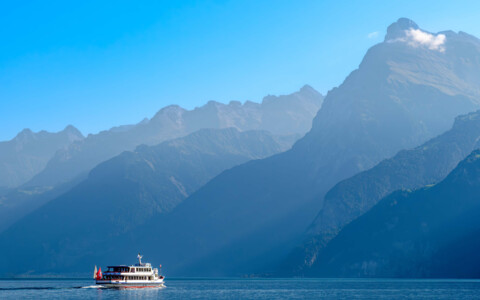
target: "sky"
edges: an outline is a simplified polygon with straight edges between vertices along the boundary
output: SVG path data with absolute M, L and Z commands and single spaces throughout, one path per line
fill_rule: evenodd
M 12 139 L 22 129 L 58 131 L 70 124 L 76 127 L 85 135 L 120 125 L 137 123 L 146 117 L 150 118 L 162 107 L 175 103 L 190 110 L 212 100 L 227 103 L 232 100 L 261 102 L 265 95 L 289 94 L 308 84 L 324 94 L 341 83 L 348 74 L 357 67 L 368 48 L 383 40 L 387 27 L 401 17 L 411 18 L 423 29 L 433 32 L 445 30 L 464 31 L 480 38 L 480 1 L 327 1 L 284 1 L 280 0 L 204 1 L 4 1 L 0 2 L 0 141 Z

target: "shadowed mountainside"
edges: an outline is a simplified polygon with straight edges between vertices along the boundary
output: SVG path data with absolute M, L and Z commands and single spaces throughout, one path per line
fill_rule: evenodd
M 382 200 L 368 212 L 345 227 L 328 245 L 312 271 L 317 276 L 366 277 L 415 277 L 464 278 L 478 278 L 480 274 L 480 260 L 477 255 L 480 250 L 478 235 L 480 231 L 480 202 L 478 196 L 480 192 L 480 151 L 476 150 L 464 160 L 442 181 L 436 185 L 413 191 L 397 191 Z
M 403 189 L 412 189 L 439 182 L 463 159 L 472 151 L 480 146 L 480 113 L 479 111 L 458 117 L 451 130 L 413 149 L 401 151 L 392 158 L 383 161 L 374 167 L 358 174 L 339 183 L 328 191 L 324 199 L 324 205 L 307 232 L 308 237 L 306 241 L 291 254 L 282 267 L 281 274 L 310 275 L 309 269 L 314 267 L 324 248 L 333 237 L 347 224 L 369 210 L 382 198 L 396 190 Z

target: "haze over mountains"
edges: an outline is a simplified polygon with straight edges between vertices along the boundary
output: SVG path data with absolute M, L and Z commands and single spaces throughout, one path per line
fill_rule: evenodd
M 324 97 L 307 84 L 298 91 L 290 95 L 264 97 L 261 104 L 248 101 L 243 104 L 237 101 L 231 101 L 228 105 L 212 101 L 203 106 L 190 111 L 175 105 L 163 108 L 150 120 L 146 119 L 135 125 L 123 125 L 83 138 L 78 130 L 70 126 L 58 134 L 43 132 L 35 134 L 28 130 L 23 131 L 13 141 L 0 143 L 0 162 L 4 167 L 0 171 L 0 196 L 0 232 L 21 217 L 71 188 L 87 177 L 88 172 L 98 164 L 127 150 L 132 150 L 140 144 L 155 145 L 162 141 L 183 136 L 203 128 L 236 128 L 240 130 L 266 130 L 278 136 L 285 136 L 282 143 L 287 142 L 291 144 L 310 129 L 312 120 L 322 103 Z M 17 180 L 23 175 L 22 181 Z
M 412 20 L 400 19 L 388 27 L 385 40 L 369 49 L 359 67 L 350 74 L 341 85 L 328 93 L 310 128 L 310 121 L 324 98 L 308 86 L 289 96 L 265 98 L 262 104 L 230 102 L 227 106 L 212 102 L 190 112 L 177 107 L 167 107 L 149 121 L 92 135 L 57 152 L 43 170 L 24 187 L 53 186 L 72 180 L 80 180 L 93 168 L 86 179 L 29 214 L 0 234 L 0 263 L 5 266 L 4 274 L 26 274 L 59 273 L 101 263 L 117 263 L 140 251 L 153 260 L 162 262 L 170 276 L 233 276 L 278 274 L 304 276 L 437 276 L 450 270 L 459 276 L 474 276 L 474 272 L 464 272 L 450 263 L 437 264 L 456 249 L 455 241 L 476 247 L 467 239 L 477 232 L 476 181 L 479 154 L 475 152 L 455 169 L 456 164 L 477 147 L 480 134 L 479 112 L 474 112 L 480 108 L 480 40 L 465 33 L 448 31 L 433 33 L 420 29 Z M 450 226 L 462 230 L 457 234 L 449 229 L 447 243 L 440 242 L 439 233 Z M 402 188 L 417 188 L 442 181 L 438 185 L 418 191 L 389 193 Z M 461 198 L 459 209 L 453 209 L 456 195 Z M 307 131 L 306 135 L 290 146 L 294 139 Z M 466 225 L 458 221 L 458 217 L 471 221 Z
M 63 262 L 63 268 L 78 264 L 84 256 L 91 255 L 94 248 L 104 241 L 108 241 L 101 253 L 116 249 L 109 239 L 129 232 L 152 218 L 170 211 L 191 193 L 214 176 L 226 169 L 249 160 L 262 158 L 288 149 L 293 141 L 279 139 L 264 131 L 252 131 L 240 132 L 232 127 L 225 129 L 204 129 L 182 138 L 164 142 L 155 146 L 140 146 L 133 152 L 126 152 L 99 165 L 90 172 L 88 178 L 69 191 L 46 204 L 27 217 L 10 228 L 0 240 L 1 248 L 8 252 L 7 257 L 18 255 L 24 257 L 22 262 L 9 259 L 10 272 L 27 272 L 32 265 L 45 271 L 58 271 L 58 260 Z M 55 262 L 50 259 L 51 254 L 55 256 Z M 36 261 L 38 256 L 42 257 L 41 261 Z M 36 253 L 34 258 L 28 253 Z M 32 236 L 32 230 L 37 232 Z
M 310 129 L 312 120 L 322 103 L 324 97 L 307 84 L 297 92 L 287 95 L 265 97 L 261 104 L 248 101 L 243 104 L 235 100 L 226 105 L 213 101 L 203 106 L 190 111 L 174 105 L 162 109 L 150 120 L 144 120 L 138 124 L 120 126 L 83 138 L 77 130 L 70 126 L 56 135 L 44 132 L 38 133 L 33 141 L 39 140 L 48 145 L 51 152 L 44 154 L 43 146 L 36 142 L 29 147 L 30 155 L 19 143 L 25 135 L 32 136 L 27 129 L 11 142 L 3 143 L 5 149 L 4 162 L 9 164 L 3 171 L 5 178 L 14 179 L 23 172 L 31 171 L 29 177 L 15 185 L 0 182 L 0 188 L 3 184 L 11 188 L 0 191 L 0 232 L 21 217 L 71 188 L 86 178 L 89 171 L 98 164 L 123 152 L 133 150 L 140 144 L 155 145 L 162 141 L 183 136 L 204 128 L 236 128 L 240 130 L 266 130 L 273 133 L 276 140 L 284 146 L 290 147 L 293 142 L 302 136 Z M 65 136 L 74 131 L 81 137 L 70 141 L 68 145 L 55 143 L 50 136 Z M 15 162 L 35 158 L 37 156 L 41 156 L 43 160 L 34 170 L 27 166 Z
M 290 95 L 265 97 L 261 104 L 248 101 L 243 105 L 237 101 L 233 101 L 228 104 L 224 104 L 212 101 L 203 106 L 190 111 L 174 105 L 163 108 L 151 120 L 145 120 L 135 125 L 118 127 L 89 136 L 65 149 L 57 152 L 44 169 L 25 185 L 29 186 L 54 186 L 71 180 L 78 176 L 85 176 L 87 172 L 99 163 L 119 154 L 124 151 L 131 151 L 140 144 L 154 145 L 166 140 L 184 136 L 203 128 L 225 128 L 232 127 L 241 130 L 265 130 L 278 135 L 304 135 L 310 128 L 312 119 L 322 104 L 323 96 L 308 85 Z
M 0 207 L 0 232 L 23 216 L 81 183 L 83 187 L 75 193 L 81 204 L 84 198 L 115 201 L 115 196 L 120 191 L 131 196 L 131 203 L 149 198 L 150 204 L 149 209 L 158 210 L 158 205 L 154 201 L 160 201 L 164 207 L 158 211 L 163 211 L 174 206 L 214 176 L 226 169 L 249 160 L 263 158 L 273 154 L 287 150 L 296 141 L 296 136 L 275 136 L 265 131 L 252 131 L 240 132 L 233 128 L 224 129 L 202 129 L 185 137 L 167 141 L 155 146 L 140 145 L 134 152 L 125 152 L 100 164 L 93 169 L 88 179 L 89 184 L 83 183 L 80 178 L 61 185 L 54 189 L 40 188 L 42 187 L 16 189 L 9 193 L 4 195 Z M 103 183 L 107 184 L 109 188 L 95 189 Z M 76 218 L 74 222 L 80 226 L 84 226 Z M 103 211 L 106 215 L 109 211 Z
M 74 142 L 81 141 L 84 137 L 77 129 L 72 126 L 67 126 L 64 130 L 57 133 L 51 133 L 44 131 L 35 133 L 28 129 L 23 130 L 16 137 L 9 141 L 4 142 L 0 142 L 0 187 L 7 188 L 11 188 L 16 187 L 26 182 L 43 169 L 56 152 L 67 147 Z

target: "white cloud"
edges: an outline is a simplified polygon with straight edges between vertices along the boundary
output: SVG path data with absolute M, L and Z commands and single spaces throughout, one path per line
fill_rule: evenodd
M 406 37 L 399 40 L 403 41 L 408 43 L 407 44 L 413 47 L 421 47 L 419 46 L 425 47 L 431 50 L 435 50 L 441 52 L 445 51 L 444 43 L 445 45 L 446 36 L 443 34 L 434 35 L 423 31 L 418 29 L 411 28 L 405 31 Z
M 379 33 L 378 31 L 374 31 L 376 32 L 372 32 L 367 35 L 367 36 L 369 39 L 373 39 L 378 37 Z

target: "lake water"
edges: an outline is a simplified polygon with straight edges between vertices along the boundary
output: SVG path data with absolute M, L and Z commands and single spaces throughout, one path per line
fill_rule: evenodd
M 480 280 L 424 280 L 328 279 L 187 279 L 171 279 L 166 281 L 166 288 L 138 289 L 110 289 L 98 288 L 93 285 L 93 280 L 0 280 L 0 299 L 64 299 L 68 298 L 79 299 L 316 299 L 320 298 L 327 299 L 458 299 L 480 299 Z

